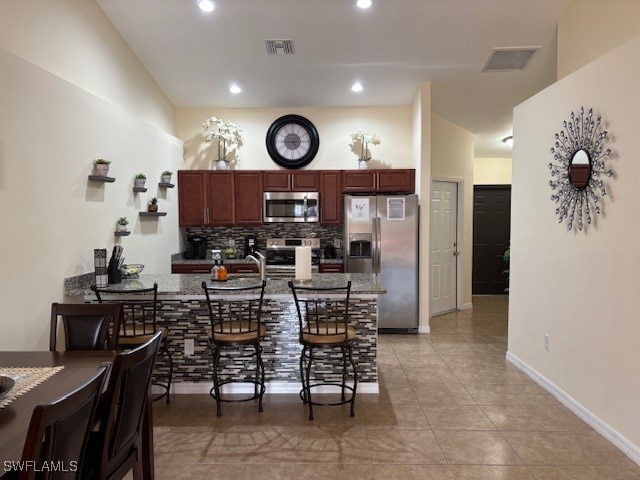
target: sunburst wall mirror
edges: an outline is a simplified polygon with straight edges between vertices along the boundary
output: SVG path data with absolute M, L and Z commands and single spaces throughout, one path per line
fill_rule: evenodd
M 555 134 L 555 144 L 550 150 L 554 160 L 548 165 L 551 172 L 550 186 L 553 192 L 550 199 L 558 205 L 555 211 L 559 223 L 566 221 L 568 231 L 577 229 L 581 231 L 586 230 L 603 211 L 603 200 L 607 195 L 608 184 L 602 178 L 614 176 L 614 171 L 607 166 L 607 162 L 613 154 L 612 150 L 606 147 L 609 140 L 607 131 L 602 128 L 602 118 L 593 119 L 593 109 L 589 109 L 585 116 L 585 107 L 581 107 L 578 113 L 571 112 L 570 120 L 563 122 L 563 130 Z

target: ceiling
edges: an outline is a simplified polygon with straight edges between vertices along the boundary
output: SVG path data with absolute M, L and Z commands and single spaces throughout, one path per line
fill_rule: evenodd
M 571 0 L 373 0 L 373 6 L 367 10 L 357 8 L 354 0 L 214 0 L 216 11 L 206 15 L 198 8 L 196 0 L 97 0 L 99 5 L 175 107 L 236 108 L 368 106 L 410 105 L 421 82 L 432 81 L 432 110 L 448 120 L 476 134 L 475 157 L 511 157 L 511 150 L 500 141 L 511 133 L 513 107 L 556 80 L 556 20 Z M 493 47 L 540 47 L 523 71 L 480 73 Z M 264 44 L 265 39 L 293 39 L 294 56 L 268 56 Z M 365 89 L 357 95 L 349 89 L 355 81 L 360 81 Z M 242 87 L 243 93 L 234 96 L 228 91 L 233 82 Z

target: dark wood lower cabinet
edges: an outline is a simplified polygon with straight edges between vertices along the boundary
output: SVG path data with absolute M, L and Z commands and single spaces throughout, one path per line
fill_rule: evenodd
M 319 273 L 344 273 L 344 265 L 342 264 L 320 264 L 319 267 Z
M 207 274 L 211 273 L 212 265 L 199 264 L 172 264 L 172 273 L 177 274 Z

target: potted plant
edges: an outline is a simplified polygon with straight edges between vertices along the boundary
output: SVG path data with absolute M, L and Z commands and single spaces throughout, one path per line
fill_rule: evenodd
M 150 202 L 148 206 L 148 212 L 157 212 L 158 210 L 158 199 L 155 197 L 153 197 Z
M 168 170 L 164 170 L 161 175 L 161 179 L 162 183 L 171 183 L 171 176 L 174 173 Z
M 129 222 L 126 217 L 121 217 L 117 219 L 116 227 L 116 231 L 119 232 L 126 232 L 127 230 L 127 226 Z
M 369 144 L 375 145 L 380 144 L 380 141 L 375 134 L 368 133 L 365 128 L 358 128 L 351 134 L 352 142 L 351 146 L 354 151 L 358 143 L 360 144 L 360 150 L 358 164 L 359 169 L 368 169 L 371 158 L 368 148 Z
M 134 186 L 137 188 L 144 188 L 147 176 L 142 173 L 139 173 L 135 175 L 134 180 Z
M 227 157 L 227 147 L 235 144 L 237 149 L 242 145 L 243 139 L 241 135 L 241 130 L 238 125 L 233 122 L 223 120 L 213 116 L 203 122 L 203 126 L 205 141 L 211 142 L 216 138 L 218 149 L 218 157 L 215 161 L 216 169 L 223 170 L 228 170 L 230 161 Z
M 99 176 L 107 176 L 109 168 L 111 161 L 99 158 L 93 161 L 94 171 L 95 174 Z

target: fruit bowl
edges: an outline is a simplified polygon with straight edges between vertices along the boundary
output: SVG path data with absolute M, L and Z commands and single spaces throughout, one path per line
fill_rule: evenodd
M 15 382 L 13 378 L 6 376 L 0 376 L 0 398 L 1 398 L 12 389 L 15 384 Z
M 126 278 L 138 278 L 139 273 L 143 272 L 144 266 L 143 264 L 128 264 L 122 265 L 121 270 L 122 276 Z

